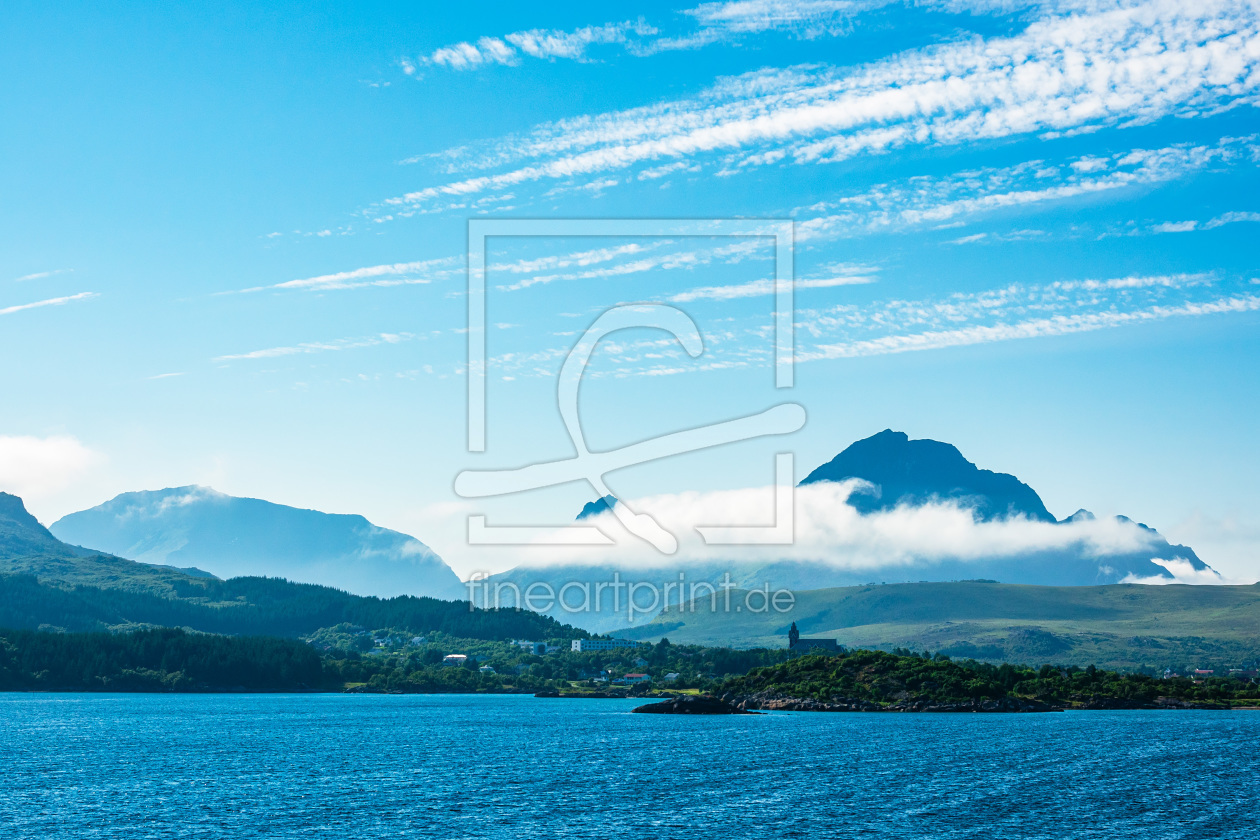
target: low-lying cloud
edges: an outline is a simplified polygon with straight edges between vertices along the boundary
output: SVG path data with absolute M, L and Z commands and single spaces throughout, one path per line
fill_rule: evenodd
M 88 448 L 75 437 L 64 435 L 46 437 L 24 436 L 0 436 L 0 489 L 27 499 L 38 498 L 54 493 L 70 485 L 103 459 L 101 455 Z
M 824 482 L 795 488 L 795 541 L 792 545 L 706 546 L 695 526 L 772 525 L 774 513 L 774 487 L 658 495 L 628 501 L 631 511 L 649 514 L 680 539 L 678 553 L 667 558 L 625 530 L 612 512 L 589 518 L 582 523 L 598 527 L 616 542 L 611 546 L 524 546 L 518 550 L 525 566 L 573 564 L 643 567 L 721 562 L 807 561 L 827 564 L 838 569 L 870 571 L 900 569 L 949 561 L 975 563 L 1070 549 L 1106 564 L 1106 557 L 1139 553 L 1163 544 L 1160 536 L 1130 521 L 1116 518 L 1085 519 L 1058 524 L 1018 518 L 978 523 L 969 509 L 954 502 L 938 501 L 863 515 L 847 503 L 851 494 L 873 490 L 857 480 L 839 483 Z M 1181 565 L 1163 563 L 1181 579 Z M 1186 574 L 1196 582 L 1207 582 L 1202 573 Z M 1222 582 L 1213 572 L 1211 582 Z

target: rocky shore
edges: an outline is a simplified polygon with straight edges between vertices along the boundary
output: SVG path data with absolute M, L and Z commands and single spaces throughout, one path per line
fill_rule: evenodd
M 1062 708 L 1035 701 L 1009 697 L 993 700 L 946 703 L 920 700 L 914 701 L 900 701 L 886 706 L 862 700 L 837 699 L 829 702 L 774 694 L 759 694 L 744 696 L 733 694 L 725 694 L 719 699 L 739 709 L 747 710 L 831 712 L 912 712 L 935 713 L 1026 713 L 1060 711 Z
M 885 705 L 863 700 L 838 698 L 828 702 L 779 694 L 764 693 L 751 695 L 728 693 L 720 696 L 720 700 L 742 710 L 833 712 L 909 712 L 932 713 L 1037 713 L 1069 710 L 1229 710 L 1229 705 L 1204 702 L 1194 702 L 1165 697 L 1158 698 L 1153 701 L 1104 698 L 1082 698 L 1067 704 L 1051 704 L 1023 698 L 1007 697 L 994 700 L 976 700 L 952 703 L 921 700 L 904 700 Z
M 682 695 L 659 702 L 637 707 L 632 712 L 639 713 L 709 715 L 754 714 L 758 713 L 742 708 L 725 700 L 705 695 Z

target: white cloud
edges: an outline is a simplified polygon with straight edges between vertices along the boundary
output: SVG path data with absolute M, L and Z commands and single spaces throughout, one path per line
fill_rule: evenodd
M 1198 226 L 1198 222 L 1191 220 L 1179 222 L 1167 222 L 1153 226 L 1152 230 L 1157 233 L 1170 233 L 1187 232 L 1195 230 Z
M 50 306 L 59 306 L 74 302 L 93 299 L 100 296 L 95 293 L 85 292 L 67 296 L 59 297 L 23 304 L 0 308 L 0 315 L 8 315 L 23 311 Z
M 633 38 L 654 35 L 657 30 L 641 20 L 582 27 L 569 31 L 549 29 L 535 29 L 511 33 L 501 37 L 482 37 L 474 43 L 462 42 L 439 48 L 420 58 L 420 63 L 455 70 L 471 70 L 487 65 L 514 65 L 520 62 L 522 55 L 545 60 L 565 59 L 579 61 L 587 60 L 587 49 L 593 45 L 625 44 Z M 404 70 L 411 66 L 410 76 L 415 74 L 415 66 L 404 62 Z
M 1173 319 L 1260 311 L 1260 299 L 1247 279 L 1222 280 L 1209 273 L 1166 275 L 1139 275 L 1102 279 L 1063 280 L 1044 284 L 1013 284 L 977 292 L 956 293 L 937 298 L 872 300 L 861 304 L 843 303 L 815 309 L 798 305 L 795 360 L 800 362 L 884 355 L 1080 333 Z M 750 315 L 706 329 L 704 356 L 688 360 L 672 340 L 602 344 L 586 374 L 591 377 L 657 376 L 772 364 L 767 338 L 772 328 L 763 315 Z M 557 345 L 493 356 L 488 363 L 497 374 L 550 377 L 570 348 Z M 704 287 L 675 295 L 670 301 L 725 300 L 772 292 L 772 284 L 765 280 L 725 287 Z M 835 266 L 836 273 L 802 281 L 825 286 L 873 277 L 877 270 L 860 266 Z
M 418 64 L 463 71 L 494 65 L 519 66 L 523 55 L 546 60 L 565 59 L 587 62 L 587 48 L 593 45 L 616 45 L 632 56 L 648 56 L 668 51 L 691 50 L 719 43 L 739 42 L 749 35 L 782 30 L 804 39 L 847 34 L 854 19 L 864 13 L 897 4 L 899 0 L 736 0 L 732 2 L 708 2 L 682 12 L 694 25 L 667 35 L 644 19 L 586 26 L 571 30 L 533 29 L 500 36 L 487 36 L 441 47 L 418 59 Z M 919 0 L 913 5 L 937 11 L 956 13 L 1006 14 L 1016 9 L 1043 5 L 1035 0 Z M 398 62 L 406 75 L 416 76 L 419 66 L 406 57 Z
M 237 354 L 231 354 L 214 357 L 212 361 L 219 362 L 262 359 L 357 349 L 396 344 L 414 340 L 422 340 L 424 336 L 411 333 L 381 333 L 375 336 L 343 339 L 321 342 L 308 342 L 294 345 L 273 347 Z
M 721 301 L 756 296 L 762 296 L 776 294 L 775 284 L 772 280 L 762 279 L 745 283 L 722 286 L 701 287 L 677 294 L 667 299 L 672 302 L 682 303 L 700 300 L 712 300 Z M 792 282 L 793 289 L 807 289 L 866 284 L 875 282 L 875 278 L 868 275 L 843 275 L 831 277 L 808 279 L 798 279 Z
M 1222 226 L 1228 224 L 1247 222 L 1255 223 L 1260 222 L 1260 212 L 1244 211 L 1246 212 L 1228 212 L 1215 217 L 1204 224 L 1204 229 L 1210 229 Z
M 49 437 L 21 436 L 0 436 L 0 489 L 28 499 L 38 499 L 67 487 L 92 468 L 104 460 L 102 456 L 85 446 L 75 436 L 55 435 Z
M 853 19 L 867 12 L 898 4 L 897 0 L 727 0 L 723 2 L 707 2 L 684 12 L 697 20 L 703 29 L 691 38 L 697 44 L 721 39 L 725 36 L 785 29 L 794 31 L 801 37 L 809 38 L 847 33 Z M 908 4 L 934 11 L 1007 14 L 1021 8 L 1051 5 L 1037 0 L 920 0 Z M 1058 4 L 1061 10 L 1083 4 L 1066 2 Z
M 726 171 L 787 162 L 810 165 L 913 145 L 950 145 L 1025 134 L 1053 135 L 1101 127 L 1147 123 L 1168 115 L 1197 116 L 1256 102 L 1260 81 L 1260 9 L 1238 0 L 1156 0 L 1145 3 L 1100 3 L 1083 12 L 1049 13 L 1016 36 L 986 39 L 969 38 L 845 70 L 806 67 L 761 71 L 722 81 L 699 97 L 544 125 L 524 139 L 502 141 L 489 156 L 486 165 L 519 164 L 512 169 L 418 189 L 385 202 L 390 214 L 447 196 L 465 196 L 542 180 L 602 177 L 614 171 L 723 154 Z
M 816 345 L 798 350 L 796 360 L 802 362 L 823 359 L 850 358 L 939 349 L 1021 339 L 1067 335 L 1146 322 L 1154 322 L 1175 318 L 1255 311 L 1260 310 L 1260 296 L 1239 294 L 1231 297 L 1172 305 L 1157 305 L 1129 311 L 1106 310 L 1023 319 L 1000 323 L 971 325 L 957 328 L 885 335 L 880 337 Z
M 513 283 L 497 286 L 500 291 L 519 291 L 533 286 L 560 281 L 603 279 L 667 270 L 691 269 L 717 262 L 731 264 L 748 259 L 773 259 L 773 249 L 757 237 L 747 237 L 739 241 L 706 248 L 693 248 L 669 251 L 665 253 L 640 255 L 659 246 L 673 244 L 666 239 L 653 246 L 626 246 L 591 252 L 594 256 L 586 262 L 574 263 L 571 258 L 561 258 L 556 264 L 592 266 L 583 270 L 553 274 L 536 274 Z M 595 266 L 631 254 L 634 259 L 610 265 Z
M 271 290 L 322 291 L 405 285 L 426 284 L 458 274 L 458 258 L 446 257 L 437 259 L 377 265 L 312 277 L 291 280 L 270 285 L 252 287 L 240 290 L 240 294 Z
M 57 269 L 32 273 L 15 278 L 13 282 L 22 282 L 43 279 L 54 276 L 67 273 L 71 273 L 74 269 Z
M 1035 160 L 1009 166 L 959 172 L 942 178 L 916 177 L 903 182 L 879 184 L 864 192 L 797 209 L 796 239 L 800 241 L 832 237 L 851 237 L 934 226 L 1013 208 L 1039 205 L 1179 179 L 1213 165 L 1234 164 L 1250 158 L 1256 152 L 1256 137 L 1240 138 L 1225 138 L 1213 145 L 1181 144 L 1153 149 L 1135 149 L 1105 158 L 1089 157 L 1090 165 L 1083 170 L 1076 165 L 1085 157 L 1058 164 Z M 987 236 L 983 233 L 952 240 L 954 245 L 980 241 Z
M 1242 582 L 1228 579 L 1211 569 L 1196 569 L 1188 559 L 1178 558 L 1167 560 L 1152 558 L 1152 562 L 1168 570 L 1172 578 L 1156 575 L 1145 577 L 1129 574 L 1121 583 L 1153 585 L 1181 584 L 1204 585 L 1236 584 Z
M 649 514 L 679 538 L 679 553 L 666 559 L 647 544 L 625 532 L 613 513 L 604 513 L 583 523 L 597 526 L 616 541 L 612 546 L 523 546 L 518 551 L 523 565 L 547 565 L 579 562 L 624 565 L 684 564 L 702 562 L 778 561 L 793 560 L 824 562 L 839 568 L 868 571 L 911 567 L 949 561 L 979 562 L 1072 548 L 1105 564 L 1106 557 L 1142 551 L 1157 544 L 1158 537 L 1131 522 L 1111 517 L 1057 524 L 1017 518 L 977 523 L 969 509 L 939 502 L 862 515 L 846 503 L 851 493 L 863 486 L 860 481 L 838 483 L 824 482 L 795 488 L 794 544 L 766 546 L 707 546 L 695 531 L 695 526 L 769 524 L 774 515 L 773 487 L 661 495 L 625 501 L 632 511 Z
M 1253 223 L 1260 222 L 1260 213 L 1248 211 L 1233 211 L 1218 215 L 1204 222 L 1196 220 L 1173 221 L 1156 224 L 1150 227 L 1150 231 L 1154 233 L 1174 233 L 1191 232 L 1201 230 L 1212 230 L 1226 225 L 1240 223 Z

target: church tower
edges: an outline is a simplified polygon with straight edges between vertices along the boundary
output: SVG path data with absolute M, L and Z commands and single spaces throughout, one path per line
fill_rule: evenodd
M 793 622 L 788 633 L 789 649 L 795 648 L 798 642 L 800 635 L 795 622 Z

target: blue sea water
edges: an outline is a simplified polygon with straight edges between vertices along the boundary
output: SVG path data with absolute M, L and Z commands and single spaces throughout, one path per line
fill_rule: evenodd
M 779 713 L 756 716 L 692 717 L 629 714 L 635 700 L 548 700 L 514 696 L 0 694 L 0 838 L 95 838 L 566 838 L 571 837 L 704 838 L 1260 838 L 1259 712 L 1088 712 L 1035 715 L 952 715 Z

